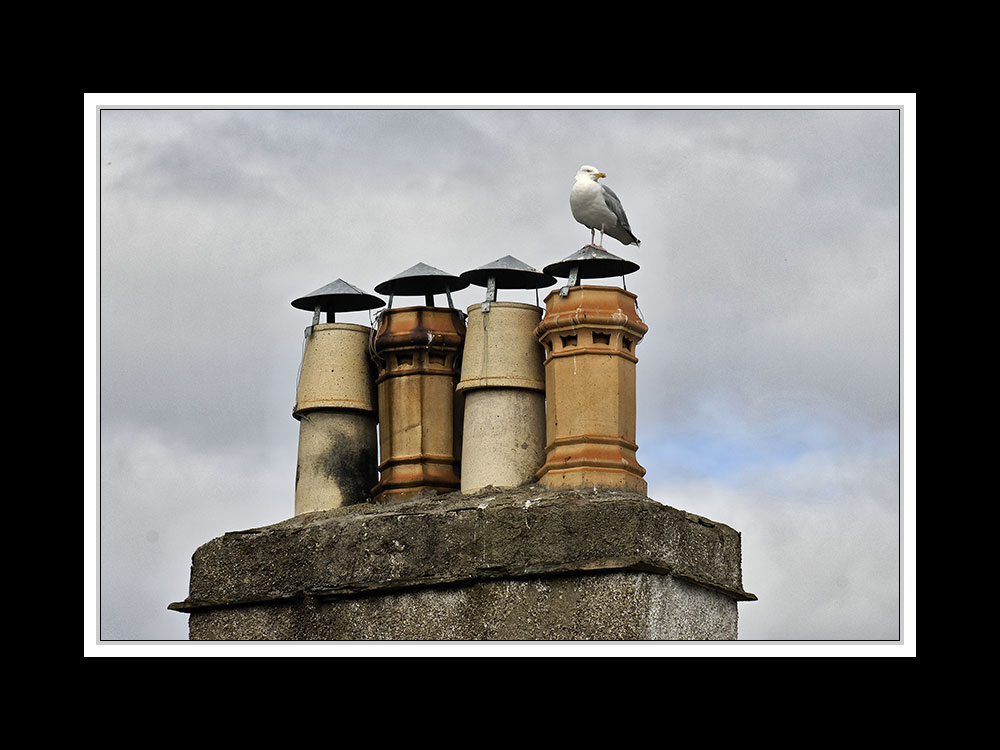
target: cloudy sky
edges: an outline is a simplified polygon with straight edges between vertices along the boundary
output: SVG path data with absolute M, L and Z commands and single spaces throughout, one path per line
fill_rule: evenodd
M 749 645 L 814 643 L 895 646 L 913 629 L 912 529 L 912 445 L 907 451 L 903 404 L 914 395 L 903 376 L 916 338 L 903 310 L 906 273 L 912 274 L 913 212 L 901 171 L 913 169 L 915 96 L 898 95 L 779 99 L 688 97 L 688 101 L 612 100 L 597 109 L 579 109 L 580 97 L 502 101 L 481 109 L 474 98 L 354 100 L 179 96 L 172 98 L 91 94 L 85 106 L 85 643 L 151 645 L 187 639 L 187 616 L 165 608 L 186 596 L 191 555 L 199 545 L 226 532 L 279 522 L 293 515 L 298 424 L 291 416 L 304 329 L 312 315 L 292 308 L 290 301 L 339 277 L 367 290 L 421 260 L 455 275 L 508 254 L 540 269 L 589 243 L 589 232 L 571 218 L 567 197 L 578 166 L 596 164 L 623 202 L 642 248 L 604 244 L 642 267 L 627 278 L 650 331 L 639 346 L 637 440 L 651 499 L 722 522 L 742 531 L 744 584 L 760 601 L 739 604 L 739 637 Z M 453 295 L 458 308 L 480 301 L 484 290 L 474 287 Z M 504 296 L 533 303 L 533 292 Z M 367 324 L 367 313 L 338 318 Z

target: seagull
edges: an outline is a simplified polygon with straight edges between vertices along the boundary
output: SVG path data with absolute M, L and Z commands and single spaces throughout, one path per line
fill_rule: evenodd
M 640 246 L 640 242 L 631 231 L 625 212 L 617 195 L 606 185 L 596 182 L 600 178 L 607 176 L 594 166 L 584 165 L 577 172 L 570 196 L 570 203 L 573 216 L 578 222 L 591 229 L 591 244 L 593 246 L 595 231 L 599 230 L 601 234 L 600 244 L 595 247 L 603 248 L 603 240 L 605 233 L 623 244 Z

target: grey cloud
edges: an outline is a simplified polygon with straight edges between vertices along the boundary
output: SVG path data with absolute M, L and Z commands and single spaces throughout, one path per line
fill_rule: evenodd
M 733 509 L 749 497 L 763 510 L 768 479 L 740 473 L 773 460 L 777 470 L 808 455 L 861 444 L 891 463 L 899 457 L 887 436 L 898 430 L 898 134 L 893 114 L 859 111 L 295 111 L 105 111 L 101 120 L 100 346 L 103 552 L 108 618 L 126 618 L 121 593 L 140 589 L 174 555 L 172 575 L 182 577 L 195 546 L 224 531 L 280 520 L 290 514 L 288 478 L 294 467 L 297 427 L 290 414 L 305 317 L 289 301 L 338 277 L 369 289 L 420 259 L 456 274 L 509 253 L 540 268 L 580 248 L 590 235 L 570 217 L 567 193 L 581 163 L 598 164 L 623 200 L 642 248 L 608 247 L 639 262 L 641 271 L 627 278 L 651 330 L 639 348 L 639 442 L 653 485 L 702 473 L 748 483 L 711 511 L 752 538 L 773 541 L 776 528 Z M 787 546 L 758 571 L 773 582 L 778 566 L 809 552 L 806 543 Z M 891 492 L 874 471 L 850 470 L 871 499 Z M 847 502 L 823 516 L 841 535 L 854 532 L 842 517 L 860 507 Z M 855 587 L 853 573 L 846 576 L 856 610 L 885 594 Z M 143 633 L 156 632 L 158 618 L 184 619 L 164 606 L 184 593 L 171 590 Z M 805 510 L 791 500 L 767 506 L 775 518 Z M 861 535 L 874 544 L 891 520 L 888 513 Z M 483 291 L 472 288 L 454 296 L 457 307 L 476 303 Z M 824 528 L 811 506 L 802 526 L 811 536 Z M 107 626 L 120 637 L 136 624 L 122 621 Z M 163 471 L 150 469 L 152 445 L 162 459 Z M 187 473 L 199 480 L 186 489 L 176 478 Z

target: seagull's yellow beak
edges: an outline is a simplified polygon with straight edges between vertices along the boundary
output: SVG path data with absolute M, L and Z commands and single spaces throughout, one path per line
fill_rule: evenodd
M 606 177 L 606 174 L 602 172 L 599 172 L 594 175 L 596 179 L 597 178 L 602 178 Z

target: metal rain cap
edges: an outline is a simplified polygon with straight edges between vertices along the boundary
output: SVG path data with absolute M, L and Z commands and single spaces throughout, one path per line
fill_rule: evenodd
M 318 306 L 321 311 L 328 313 L 368 310 L 384 306 L 385 302 L 376 296 L 369 294 L 338 278 L 337 280 L 306 295 L 292 301 L 291 305 L 299 310 L 315 311 Z
M 544 272 L 560 277 L 569 278 L 574 268 L 578 268 L 579 278 L 603 278 L 615 276 L 623 276 L 637 271 L 640 267 L 636 263 L 619 257 L 593 245 L 587 245 L 572 255 L 559 262 L 548 265 L 544 268 Z
M 419 263 L 389 279 L 381 283 L 375 287 L 375 291 L 380 294 L 387 294 L 395 296 L 423 296 L 454 292 L 464 289 L 469 286 L 469 282 L 423 263 Z
M 550 286 L 556 283 L 555 277 L 538 271 L 512 256 L 508 255 L 475 269 L 462 273 L 461 278 L 477 286 L 488 287 L 490 278 L 494 279 L 495 287 L 503 289 L 536 289 L 546 286 Z

